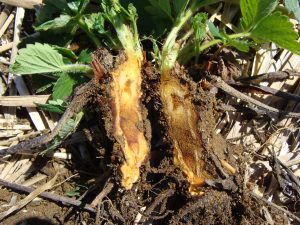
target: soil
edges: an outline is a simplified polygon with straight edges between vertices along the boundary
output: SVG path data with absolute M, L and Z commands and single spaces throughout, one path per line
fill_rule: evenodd
M 90 213 L 79 207 L 66 206 L 46 200 L 40 200 L 32 202 L 20 211 L 3 221 L 3 224 L 144 224 L 262 224 L 266 221 L 260 209 L 263 204 L 250 196 L 251 190 L 244 184 L 245 160 L 243 147 L 230 144 L 221 136 L 214 133 L 215 119 L 221 114 L 216 109 L 217 102 L 215 94 L 209 86 L 203 82 L 194 82 L 183 68 L 178 67 L 173 76 L 177 76 L 180 83 L 186 87 L 189 92 L 189 96 L 199 113 L 199 119 L 196 123 L 196 127 L 201 136 L 202 152 L 201 160 L 206 163 L 202 166 L 208 175 L 204 184 L 198 187 L 195 194 L 189 190 L 189 184 L 184 173 L 174 164 L 174 160 L 171 130 L 162 111 L 161 101 L 158 95 L 159 81 L 159 75 L 154 67 L 147 61 L 143 67 L 143 88 L 144 92 L 143 103 L 148 113 L 142 113 L 148 117 L 143 121 L 147 131 L 151 125 L 152 133 L 147 135 L 150 141 L 151 152 L 141 168 L 139 179 L 130 190 L 124 190 L 121 185 L 120 165 L 124 159 L 119 143 L 112 136 L 112 117 L 109 93 L 110 89 L 110 77 L 105 77 L 106 73 L 123 60 L 117 61 L 118 55 L 113 57 L 99 53 L 97 56 L 104 66 L 97 69 L 96 76 L 97 85 L 93 87 L 99 91 L 90 91 L 93 95 L 86 109 L 88 115 L 77 130 L 83 130 L 87 138 L 82 143 L 88 150 L 84 156 L 73 146 L 79 146 L 66 141 L 65 147 L 74 155 L 72 161 L 56 161 L 43 157 L 37 157 L 36 162 L 44 162 L 42 166 L 38 166 L 35 170 L 51 176 L 55 173 L 58 164 L 64 166 L 64 171 L 57 182 L 62 181 L 73 174 L 78 173 L 78 175 L 52 190 L 57 194 L 64 195 L 78 187 L 83 202 L 89 204 L 101 193 L 105 193 L 95 208 L 97 213 Z M 279 211 L 269 208 L 275 224 L 287 224 L 286 217 Z M 3 204 L 8 204 L 15 193 L 4 189 L 0 189 L 0 198 Z M 176 134 L 178 141 L 184 143 L 187 139 L 184 133 Z M 79 106 L 88 98 L 84 95 L 83 99 L 76 98 Z M 224 167 L 221 161 L 225 161 L 232 167 Z M 18 195 L 19 200 L 25 195 Z M 234 172 L 229 168 L 235 168 Z M 3 207 L 2 212 L 7 208 Z

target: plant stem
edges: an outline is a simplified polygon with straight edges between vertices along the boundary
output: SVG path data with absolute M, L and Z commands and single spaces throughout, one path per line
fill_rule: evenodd
M 132 15 L 120 5 L 119 0 L 113 0 L 112 10 L 116 12 L 112 14 L 111 22 L 117 34 L 117 36 L 119 40 L 127 55 L 134 55 L 137 59 L 142 60 L 143 56 L 141 46 L 139 40 L 136 21 L 136 18 Z M 121 15 L 122 13 L 129 17 L 129 22 L 130 20 L 131 24 L 128 24 L 128 18 L 123 18 L 125 17 Z
M 82 1 L 81 9 L 80 10 L 75 18 L 75 20 L 80 28 L 84 31 L 93 42 L 98 49 L 101 45 L 101 43 L 95 34 L 89 30 L 89 29 L 86 25 L 82 18 L 82 16 L 87 8 L 90 2 L 90 0 L 84 0 L 86 1 Z M 75 31 L 77 30 L 75 29 L 74 29 Z
M 204 6 L 206 5 L 213 4 L 220 1 L 221 0 L 210 0 L 198 1 L 194 0 L 189 8 L 178 15 L 175 21 L 175 23 L 172 29 L 167 37 L 165 42 L 163 46 L 162 52 L 161 63 L 160 68 L 164 75 L 164 71 L 171 70 L 169 69 L 173 68 L 177 59 L 178 54 L 179 50 L 179 46 L 177 45 L 176 47 L 176 39 L 178 35 L 178 33 L 182 28 L 184 25 L 190 18 L 199 8 Z
M 133 21 L 132 23 L 133 29 L 134 40 L 136 44 L 136 45 L 140 45 L 139 42 L 139 35 L 137 27 L 137 21 Z
M 65 72 L 69 72 L 86 73 L 90 73 L 92 72 L 92 68 L 88 65 L 82 64 L 70 64 L 68 65 L 64 65 L 62 69 Z
M 207 42 L 203 44 L 198 48 L 195 48 L 194 43 L 190 42 L 180 51 L 179 55 L 178 60 L 181 64 L 185 64 L 186 63 L 193 57 L 197 55 L 201 52 L 210 47 L 217 44 L 222 43 L 222 40 L 220 39 L 214 39 L 214 40 Z M 250 36 L 250 33 L 247 33 L 244 32 L 240 33 L 234 34 L 227 36 L 231 39 L 241 38 Z
M 81 2 L 81 7 L 79 13 L 79 15 L 83 15 L 83 14 L 85 11 L 90 2 L 90 0 L 85 0 Z
M 115 29 L 117 33 L 117 35 L 123 47 L 126 52 L 126 54 L 134 54 L 136 58 L 142 59 L 142 56 L 143 58 L 141 47 L 138 38 L 133 34 L 128 25 L 124 24 L 117 24 L 113 26 L 115 26 Z
M 194 31 L 195 30 L 191 29 L 187 31 L 186 34 L 185 33 L 183 37 L 182 37 L 177 41 L 180 45 L 185 42 L 194 34 Z
M 222 41 L 221 39 L 216 39 L 214 40 L 213 40 L 200 46 L 199 51 L 200 52 L 206 49 L 207 48 L 219 43 L 223 42 Z M 227 36 L 231 39 L 241 38 L 250 36 L 250 33 L 245 33 L 244 32 L 240 33 L 234 34 Z
M 101 45 L 101 44 L 99 40 L 95 34 L 89 30 L 85 23 L 84 22 L 82 18 L 79 18 L 75 21 L 77 21 L 77 23 L 79 26 L 88 36 L 93 42 L 98 49 Z
M 176 20 L 175 24 L 173 28 L 169 34 L 162 49 L 161 68 L 162 71 L 167 70 L 173 67 L 177 57 L 178 51 L 175 46 L 175 43 L 178 33 L 188 19 L 192 16 L 193 12 L 191 9 L 188 9 L 184 14 L 183 16 Z

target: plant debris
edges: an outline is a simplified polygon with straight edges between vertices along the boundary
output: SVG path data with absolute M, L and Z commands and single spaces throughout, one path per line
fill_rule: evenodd
M 0 126 L 0 174 L 1 222 L 7 224 L 30 223 L 34 221 L 38 224 L 205 224 L 293 224 L 299 222 L 300 175 L 299 128 L 299 83 L 300 47 L 298 36 L 299 5 L 292 1 L 226 0 L 157 0 L 135 1 L 103 0 L 99 1 L 79 0 L 43 1 L 35 0 L 30 3 L 9 1 L 0 5 L 0 28 L 1 48 L 0 65 L 3 70 L 0 81 L 1 103 Z

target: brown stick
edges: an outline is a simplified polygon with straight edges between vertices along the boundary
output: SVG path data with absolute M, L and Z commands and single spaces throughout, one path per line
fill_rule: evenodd
M 299 222 L 300 222 L 300 218 L 295 215 L 289 211 L 284 209 L 284 208 L 281 207 L 272 202 L 269 201 L 252 192 L 251 194 L 252 196 L 253 197 L 260 200 L 273 207 L 283 212 L 293 219 Z
M 18 106 L 25 107 L 36 107 L 36 103 L 39 104 L 45 104 L 49 98 L 51 96 L 49 95 L 31 95 L 29 96 L 0 96 L 0 105 L 3 106 L 11 106 L 20 107 Z
M 113 183 L 108 183 L 103 189 L 96 197 L 91 204 L 91 206 L 95 207 L 100 203 L 101 203 L 103 198 L 110 193 L 114 186 Z
M 287 99 L 287 100 L 291 100 L 300 102 L 300 96 L 292 94 L 275 89 L 267 86 L 263 86 L 258 84 L 244 83 L 234 82 L 230 82 L 229 84 L 234 86 L 241 87 L 254 89 L 262 91 L 265 93 L 272 94 L 272 95 Z
M 91 187 L 87 190 L 79 197 L 78 197 L 77 201 L 81 201 L 84 198 L 91 192 L 95 190 L 100 188 L 100 184 L 102 184 L 102 182 L 110 176 L 112 171 L 110 170 L 112 169 L 109 169 L 105 171 L 100 177 L 96 178 L 96 180 L 94 186 Z M 64 221 L 65 219 L 66 218 L 67 218 L 72 211 L 73 209 L 71 206 L 65 214 Z M 96 212 L 96 214 L 98 213 L 98 209 Z M 95 216 L 97 217 L 97 215 Z
M 218 111 L 219 110 L 235 112 L 240 112 L 250 114 L 259 115 L 263 115 L 267 114 L 265 110 L 263 110 L 253 107 L 250 106 L 246 107 L 238 105 L 231 105 L 221 104 L 217 106 Z
M 38 6 L 42 5 L 42 0 L 0 0 L 1 3 L 2 1 L 2 3 L 14 6 L 30 9 L 32 9 Z
M 144 223 L 148 218 L 153 219 L 154 215 L 152 215 L 152 214 L 155 209 L 163 200 L 168 198 L 174 194 L 175 192 L 174 190 L 170 189 L 165 191 L 164 191 L 158 195 L 155 199 L 145 211 L 142 215 L 143 216 L 140 221 L 142 223 Z
M 289 70 L 285 70 L 287 71 L 281 71 L 266 73 L 249 77 L 240 79 L 237 81 L 244 82 L 248 82 L 258 84 L 265 81 L 270 82 L 282 81 L 294 76 L 300 76 L 300 73 L 295 71 Z
M 1 10 L 0 17 L 0 26 L 1 28 L 4 24 L 6 20 L 10 14 L 11 10 L 12 10 L 12 6 L 7 5 L 7 7 L 6 5 L 2 11 Z
M 32 201 L 42 193 L 46 191 L 47 190 L 51 189 L 56 180 L 58 176 L 58 173 L 56 173 L 56 175 L 50 180 L 46 183 L 40 186 L 36 189 L 32 189 L 32 190 L 28 196 L 27 196 L 23 199 L 19 201 L 7 210 L 3 212 L 0 213 L 0 221 L 1 221 L 13 213 L 21 209 L 31 202 Z M 11 184 L 13 184 L 12 182 Z
M 255 105 L 260 108 L 267 110 L 267 112 L 274 115 L 275 116 L 280 117 L 278 116 L 283 116 L 295 118 L 300 118 L 300 113 L 297 113 L 280 110 L 267 105 L 242 93 L 233 88 L 222 80 L 221 78 L 213 75 L 211 76 L 213 83 L 213 85 L 221 89 L 225 92 L 235 97 L 239 98 L 244 101 Z
M 10 17 L 8 17 L 3 25 L 0 30 L 0 37 L 2 37 L 2 36 L 6 31 L 8 27 L 14 19 L 15 15 L 13 13 L 8 16 Z
M 95 213 L 97 211 L 89 205 L 77 200 L 70 198 L 58 195 L 53 193 L 47 192 L 43 192 L 38 196 L 47 199 L 52 200 L 56 202 L 59 202 L 65 205 L 70 205 L 74 206 L 81 207 L 87 211 Z M 9 182 L 2 179 L 0 179 L 0 185 L 8 188 L 14 190 L 19 191 L 25 193 L 30 193 L 34 191 L 35 190 L 34 188 L 26 187 L 25 186 Z
M 82 110 L 83 106 L 85 106 L 89 100 L 89 98 L 93 93 L 95 90 L 96 86 L 94 85 L 94 81 L 92 80 L 81 87 L 77 90 L 76 90 L 73 98 L 67 109 L 60 120 L 59 121 L 57 125 L 51 133 L 41 136 L 35 138 L 31 140 L 24 142 L 22 142 L 16 145 L 6 149 L 1 149 L 0 152 L 0 156 L 4 156 L 9 154 L 22 153 L 45 144 L 51 141 L 59 132 L 68 120 L 75 114 Z
M 9 42 L 9 43 L 1 45 L 0 48 L 0 53 L 4 52 L 12 48 L 13 46 L 13 42 Z

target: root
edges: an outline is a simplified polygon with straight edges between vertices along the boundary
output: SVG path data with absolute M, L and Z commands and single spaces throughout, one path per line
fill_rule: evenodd
M 180 83 L 179 79 L 175 76 L 170 75 L 170 73 L 165 73 L 162 77 L 160 87 L 160 93 L 164 112 L 168 126 L 168 131 L 174 150 L 174 162 L 185 174 L 190 184 L 190 193 L 197 195 L 203 194 L 198 189 L 205 183 L 205 179 L 209 178 L 210 176 L 204 169 L 205 162 L 203 160 L 203 155 L 204 149 L 201 134 L 198 129 L 199 116 L 195 106 L 194 105 L 187 86 Z
M 137 181 L 139 177 L 139 168 L 149 154 L 149 147 L 144 135 L 144 129 L 142 111 L 140 103 L 141 99 L 141 66 L 139 61 L 134 58 L 128 57 L 126 61 L 119 66 L 116 70 L 112 72 L 112 76 L 113 80 L 111 84 L 111 92 L 113 116 L 113 132 L 116 139 L 121 145 L 125 158 L 125 163 L 121 166 L 122 180 L 122 186 L 126 189 L 130 189 L 133 183 Z
M 139 179 L 139 168 L 145 160 L 149 153 L 149 144 L 145 137 L 146 129 L 144 125 L 144 110 L 141 103 L 142 92 L 141 91 L 141 84 L 142 80 L 141 73 L 141 62 L 134 54 L 130 55 L 126 55 L 125 60 L 122 60 L 122 53 L 117 57 L 115 57 L 115 64 L 118 63 L 113 69 L 107 68 L 104 55 L 110 53 L 101 53 L 99 54 L 95 53 L 93 66 L 99 77 L 104 72 L 111 77 L 111 78 L 107 87 L 110 105 L 108 106 L 111 119 L 112 125 L 106 125 L 106 127 L 120 146 L 124 157 L 124 161 L 121 167 L 122 181 L 121 180 L 122 185 L 126 190 L 131 189 L 132 185 Z

